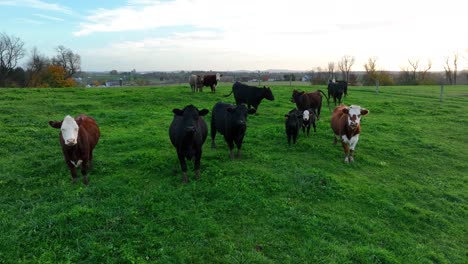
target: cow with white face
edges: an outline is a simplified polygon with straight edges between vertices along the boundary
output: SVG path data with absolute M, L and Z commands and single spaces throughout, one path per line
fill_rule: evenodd
M 308 109 L 303 111 L 302 121 L 302 130 L 304 134 L 307 129 L 307 136 L 309 136 L 311 125 L 312 125 L 314 129 L 314 133 L 316 133 L 316 114 L 314 110 L 312 109 Z
M 65 161 L 70 170 L 72 181 L 76 183 L 77 175 L 76 169 L 81 166 L 81 172 L 83 176 L 83 182 L 88 185 L 88 168 L 91 166 L 93 158 L 93 150 L 98 142 L 100 135 L 100 131 L 94 119 L 88 116 L 82 114 L 74 118 L 68 115 L 61 121 L 49 121 L 49 125 L 54 128 L 60 129 L 59 137 L 62 150 Z
M 361 130 L 360 121 L 362 116 L 366 115 L 370 112 L 366 109 L 356 105 L 352 105 L 348 107 L 344 105 L 338 105 L 334 110 L 332 114 L 331 123 L 331 127 L 335 135 L 334 140 L 334 144 L 338 143 L 337 142 L 337 137 L 340 138 L 344 149 L 346 163 L 354 161 L 354 154 L 355 148 L 357 144 Z

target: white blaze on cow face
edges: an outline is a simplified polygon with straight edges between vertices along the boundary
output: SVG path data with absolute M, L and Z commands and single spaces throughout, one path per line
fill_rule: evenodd
M 220 73 L 216 73 L 216 80 L 219 81 L 221 76 Z
M 66 145 L 71 146 L 75 145 L 77 144 L 77 140 L 79 127 L 74 118 L 70 117 L 72 116 L 67 115 L 64 119 L 62 123 L 61 129 L 61 133 L 64 141 Z
M 306 109 L 303 113 L 303 119 L 304 121 L 308 121 L 309 120 L 310 112 L 307 110 Z
M 355 129 L 360 123 L 361 116 L 363 115 L 367 115 L 368 111 L 368 110 L 359 106 L 353 105 L 351 105 L 348 109 L 347 107 L 348 120 L 348 124 L 351 128 Z

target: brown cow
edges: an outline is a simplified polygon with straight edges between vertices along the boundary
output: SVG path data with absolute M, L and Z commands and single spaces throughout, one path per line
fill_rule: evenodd
M 325 98 L 326 98 L 328 103 L 328 98 L 323 91 L 319 90 L 317 90 L 313 92 L 308 93 L 304 92 L 305 91 L 300 92 L 297 90 L 293 90 L 291 101 L 297 104 L 296 105 L 298 110 L 303 111 L 313 109 L 317 114 L 317 120 L 321 119 L 320 118 L 320 114 L 322 105 L 322 93 Z
M 202 78 L 203 86 L 207 86 L 211 88 L 211 92 L 214 93 L 216 92 L 216 87 L 218 83 L 218 82 L 223 75 L 219 73 L 214 74 L 216 75 L 204 75 Z
M 356 146 L 358 142 L 361 129 L 360 124 L 360 117 L 366 115 L 370 112 L 368 110 L 359 106 L 353 105 L 348 107 L 344 105 L 338 105 L 334 110 L 332 114 L 331 123 L 331 127 L 335 135 L 334 138 L 334 144 L 338 143 L 337 142 L 337 137 L 341 138 L 341 142 L 343 146 L 345 155 L 345 161 L 346 163 L 354 161 L 353 155 Z
M 59 136 L 65 161 L 70 170 L 73 184 L 75 183 L 77 178 L 76 168 L 81 167 L 81 172 L 83 176 L 83 181 L 86 186 L 89 182 L 87 173 L 88 168 L 92 166 L 93 152 L 94 147 L 97 145 L 100 135 L 100 130 L 94 119 L 85 115 L 81 114 L 75 118 L 68 115 L 61 121 L 49 121 L 49 125 L 54 128 L 61 129 Z

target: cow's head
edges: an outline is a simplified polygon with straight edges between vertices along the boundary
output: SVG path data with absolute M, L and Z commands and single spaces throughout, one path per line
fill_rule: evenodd
M 302 118 L 305 124 L 307 122 L 310 120 L 312 120 L 313 121 L 315 117 L 315 111 L 311 109 L 307 109 L 309 110 L 304 110 L 302 116 Z
M 81 117 L 76 119 L 68 115 L 62 120 L 64 121 L 49 121 L 49 125 L 54 128 L 60 128 L 61 130 L 61 135 L 63 139 L 65 145 L 69 146 L 73 146 L 77 144 L 78 140 L 78 136 L 79 126 L 81 125 L 82 121 Z
M 243 104 L 235 106 L 231 106 L 227 108 L 228 115 L 230 115 L 230 120 L 233 121 L 235 126 L 245 126 L 246 124 L 247 114 L 253 114 L 257 111 L 256 110 L 252 108 L 251 109 L 247 109 L 247 107 Z
M 366 115 L 370 112 L 368 110 L 359 106 L 353 105 L 352 105 L 349 107 L 343 108 L 342 112 L 348 115 L 348 119 L 347 121 L 349 126 L 353 129 L 357 128 L 359 126 L 361 117 Z
M 178 109 L 173 109 L 173 113 L 178 116 L 180 116 L 184 119 L 182 125 L 185 132 L 189 134 L 193 134 L 196 132 L 197 128 L 198 121 L 200 117 L 205 115 L 210 111 L 206 109 L 204 109 L 200 111 L 196 107 L 192 105 L 188 105 L 183 109 L 182 110 Z
M 268 100 L 273 101 L 274 99 L 274 97 L 270 88 L 265 86 L 263 88 L 264 98 Z
M 223 75 L 219 73 L 216 73 L 216 81 L 220 81 L 220 79 Z
M 296 103 L 299 99 L 299 97 L 303 95 L 305 93 L 304 91 L 300 92 L 299 91 L 295 89 L 294 91 L 293 89 L 291 101 L 292 103 Z
M 289 113 L 285 115 L 285 118 L 288 124 L 297 124 L 302 116 L 301 112 L 299 110 L 295 109 L 294 109 L 289 112 Z

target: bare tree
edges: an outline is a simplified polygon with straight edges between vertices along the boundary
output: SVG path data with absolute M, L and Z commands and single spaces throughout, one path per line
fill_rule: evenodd
M 33 87 L 35 87 L 40 85 L 42 81 L 40 77 L 43 73 L 47 71 L 48 66 L 50 65 L 50 61 L 47 57 L 40 54 L 36 47 L 34 47 L 31 52 L 31 55 L 26 64 L 27 76 L 27 80 L 28 86 Z
M 340 62 L 338 63 L 338 67 L 342 73 L 343 77 L 346 82 L 349 82 L 349 75 L 352 67 L 355 61 L 355 59 L 354 57 L 349 55 L 346 55 L 342 57 Z
M 56 48 L 57 54 L 52 60 L 52 64 L 61 66 L 65 69 L 66 73 L 66 78 L 72 77 L 73 75 L 81 70 L 81 59 L 80 55 L 74 53 L 69 49 L 61 45 Z
M 335 78 L 334 75 L 335 64 L 334 62 L 330 62 L 329 61 L 328 66 L 329 79 L 333 79 Z
M 445 64 L 443 65 L 445 73 L 445 77 L 446 77 L 447 84 L 452 85 L 453 83 L 452 74 L 452 70 L 451 65 L 449 61 L 450 58 L 449 57 L 445 57 Z
M 412 59 L 414 60 L 408 59 L 408 61 L 411 67 L 412 77 L 413 81 L 416 82 L 417 78 L 417 71 L 419 67 L 419 65 L 420 59 Z
M 25 54 L 24 43 L 20 38 L 12 36 L 8 36 L 8 35 L 4 33 L 0 33 L 0 86 L 2 86 L 5 82 L 6 77 L 15 69 L 17 64 L 19 60 L 23 58 Z
M 458 64 L 458 60 L 459 56 L 458 52 L 456 52 L 454 53 L 453 62 L 453 67 L 454 65 L 453 72 L 453 84 L 455 85 L 457 84 L 457 80 Z
M 420 81 L 424 82 L 426 80 L 428 73 L 428 72 L 432 67 L 432 62 L 429 58 L 428 61 L 427 66 L 420 71 L 419 75 L 420 75 L 419 77 Z

